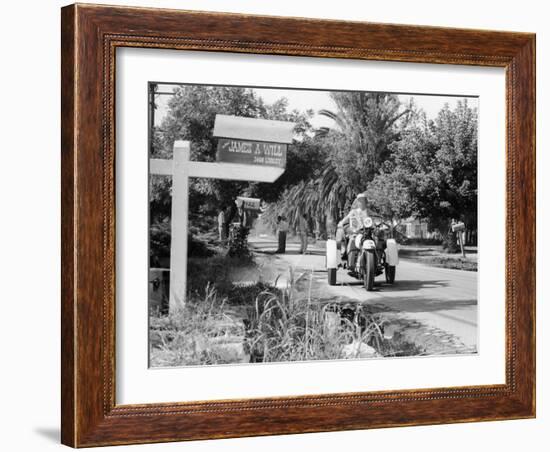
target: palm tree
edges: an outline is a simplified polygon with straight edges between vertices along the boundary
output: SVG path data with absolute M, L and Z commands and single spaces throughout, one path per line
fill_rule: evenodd
M 337 113 L 321 109 L 320 114 L 333 120 L 335 126 L 331 128 L 324 127 L 316 131 L 316 137 L 327 141 L 331 150 L 326 165 L 315 177 L 306 181 L 302 181 L 288 189 L 282 194 L 277 203 L 271 205 L 265 215 L 274 225 L 276 216 L 284 212 L 292 226 L 296 226 L 299 215 L 304 213 L 322 224 L 329 221 L 336 222 L 350 207 L 357 194 L 365 191 L 369 182 L 373 179 L 390 152 L 387 146 L 399 138 L 399 129 L 396 125 L 397 121 L 412 112 L 412 104 L 403 110 L 398 96 L 384 93 L 346 92 L 333 92 L 331 96 L 337 107 Z
M 355 190 L 362 191 L 379 170 L 380 166 L 388 157 L 390 152 L 387 146 L 399 138 L 400 128 L 396 127 L 398 120 L 404 117 L 408 118 L 413 109 L 412 103 L 403 109 L 400 101 L 397 95 L 386 93 L 352 92 L 335 92 L 330 94 L 337 107 L 337 111 L 321 110 L 320 114 L 334 121 L 335 127 L 331 128 L 324 127 L 318 130 L 317 136 L 322 137 L 332 138 L 341 145 L 331 154 L 331 160 L 340 176 L 353 186 Z
M 269 206 L 266 212 L 266 217 L 273 225 L 278 214 L 284 213 L 292 227 L 297 227 L 299 216 L 304 213 L 313 220 L 317 220 L 321 225 L 330 222 L 335 223 L 342 216 L 343 212 L 349 209 L 356 195 L 352 188 L 339 177 L 332 165 L 328 163 L 324 168 L 319 176 L 306 181 L 302 181 L 288 189 L 283 193 L 278 202 Z

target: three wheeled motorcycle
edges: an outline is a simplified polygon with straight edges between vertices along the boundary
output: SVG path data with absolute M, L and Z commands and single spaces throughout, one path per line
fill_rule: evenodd
M 349 275 L 363 281 L 364 286 L 367 291 L 372 291 L 374 287 L 375 277 L 384 274 L 386 283 L 393 284 L 396 276 L 396 268 L 398 264 L 398 248 L 395 239 L 388 237 L 389 228 L 382 222 L 376 223 L 370 216 L 350 215 L 349 228 L 338 227 L 336 234 L 336 238 L 327 240 L 326 257 L 329 285 L 337 285 L 337 270 L 341 268 L 348 271 Z

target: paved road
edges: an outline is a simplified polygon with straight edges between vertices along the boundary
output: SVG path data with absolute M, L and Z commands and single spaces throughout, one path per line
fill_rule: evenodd
M 392 285 L 386 284 L 383 275 L 376 278 L 375 292 L 367 292 L 359 281 L 349 276 L 345 270 L 338 270 L 338 286 L 328 286 L 325 268 L 324 248 L 312 246 L 310 254 L 304 255 L 298 254 L 298 244 L 289 244 L 285 255 L 274 255 L 279 263 L 292 265 L 297 271 L 313 272 L 315 284 L 319 291 L 357 300 L 386 305 L 431 328 L 436 328 L 447 332 L 457 337 L 465 346 L 477 348 L 477 272 L 462 271 L 428 266 L 407 260 L 401 258 L 396 275 L 396 282 Z M 275 249 L 275 243 L 267 239 L 257 238 L 250 241 L 257 253 L 271 254 Z

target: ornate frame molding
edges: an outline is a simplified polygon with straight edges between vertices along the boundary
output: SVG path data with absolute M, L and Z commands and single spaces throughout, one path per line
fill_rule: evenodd
M 73 447 L 291 433 L 533 417 L 535 413 L 535 36 L 530 34 L 255 16 L 83 5 L 77 4 L 62 8 L 62 431 L 62 442 Z M 117 47 L 140 47 L 343 58 L 506 67 L 507 148 L 506 281 L 506 384 L 499 385 L 255 399 L 121 406 L 115 404 L 115 169 L 115 68 Z

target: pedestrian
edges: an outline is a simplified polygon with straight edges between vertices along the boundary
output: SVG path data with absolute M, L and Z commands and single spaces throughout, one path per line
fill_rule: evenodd
M 308 227 L 308 223 L 306 214 L 302 214 L 299 218 L 299 222 L 298 227 L 301 245 L 300 252 L 302 254 L 306 254 L 308 243 L 307 233 Z
M 237 205 L 239 221 L 241 228 L 248 227 L 248 216 L 244 205 L 244 201 L 240 199 Z
M 278 244 L 278 248 L 276 252 L 284 254 L 286 250 L 286 238 L 289 226 L 289 225 L 284 216 L 277 216 L 277 228 Z
M 317 217 L 315 220 L 315 228 L 314 232 L 315 242 L 316 244 L 318 240 L 319 242 L 321 231 L 321 223 L 319 219 Z
M 350 241 L 349 238 L 361 228 L 365 218 L 369 217 L 369 214 L 367 210 L 368 201 L 365 193 L 360 193 L 356 198 L 351 207 L 350 211 L 343 219 L 338 222 L 337 229 L 337 236 L 341 243 L 340 248 L 342 251 L 342 259 L 347 260 L 348 253 L 354 245 L 354 241 Z
M 220 243 L 224 244 L 227 237 L 226 232 L 226 227 L 225 212 L 223 208 L 219 210 L 218 219 L 218 223 L 219 239 Z

